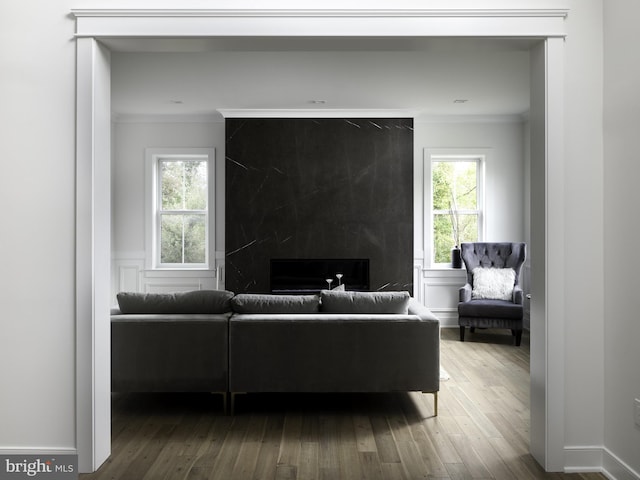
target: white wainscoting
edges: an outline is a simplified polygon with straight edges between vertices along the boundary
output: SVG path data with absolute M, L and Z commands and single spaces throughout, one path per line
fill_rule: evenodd
M 224 289 L 224 254 L 216 254 L 216 267 L 212 270 L 146 270 L 144 252 L 137 254 L 112 254 L 112 303 L 116 304 L 116 294 L 121 291 L 155 293 L 159 293 L 207 289 L 211 290 Z
M 457 309 L 459 288 L 463 286 L 466 280 L 466 269 L 428 269 L 424 268 L 416 261 L 414 264 L 414 297 L 431 310 L 440 320 L 442 327 L 458 327 L 458 316 Z

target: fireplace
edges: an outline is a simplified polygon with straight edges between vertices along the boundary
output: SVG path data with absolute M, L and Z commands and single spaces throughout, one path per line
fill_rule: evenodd
M 369 259 L 271 259 L 270 274 L 270 287 L 272 293 L 281 294 L 294 294 L 317 293 L 322 289 L 333 288 L 341 284 L 348 290 L 366 291 L 370 289 L 369 280 Z M 332 279 L 331 285 L 326 281 Z

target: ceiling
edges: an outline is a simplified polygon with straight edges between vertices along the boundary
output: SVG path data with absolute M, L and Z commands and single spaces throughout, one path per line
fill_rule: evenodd
M 534 40 L 459 38 L 253 38 L 110 39 L 104 41 L 112 52 L 112 108 L 115 115 L 218 115 L 218 110 L 348 110 L 404 111 L 414 116 L 446 116 L 453 115 L 508 116 L 525 114 L 529 108 L 529 50 Z

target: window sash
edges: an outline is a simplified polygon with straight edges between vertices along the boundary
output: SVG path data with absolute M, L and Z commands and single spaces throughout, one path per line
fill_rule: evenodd
M 208 238 L 207 225 L 208 217 L 207 212 L 189 211 L 166 211 L 158 213 L 158 236 L 157 240 L 158 246 L 158 265 L 163 267 L 190 266 L 188 267 L 206 266 L 208 258 Z M 164 222 L 165 218 L 178 220 L 177 224 L 179 231 L 177 237 L 180 242 L 176 256 L 175 247 L 173 252 L 169 249 L 164 248 L 164 241 L 176 237 L 176 232 L 168 232 L 169 235 L 173 233 L 172 237 L 166 238 L 164 232 L 164 227 L 171 228 L 172 224 Z M 204 238 L 195 240 L 200 240 L 200 245 L 190 243 L 192 232 L 189 227 L 200 224 L 204 230 Z M 188 261 L 189 257 L 201 257 L 203 261 Z M 168 261 L 168 259 L 174 258 L 179 257 L 179 261 Z M 199 221 L 193 224 L 193 219 L 199 217 Z

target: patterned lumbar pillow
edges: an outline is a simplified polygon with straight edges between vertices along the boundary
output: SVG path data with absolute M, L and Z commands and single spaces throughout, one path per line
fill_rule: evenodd
M 472 299 L 487 299 L 508 300 L 512 300 L 512 294 L 515 282 L 515 271 L 511 268 L 489 268 L 477 267 L 472 270 L 473 280 Z

